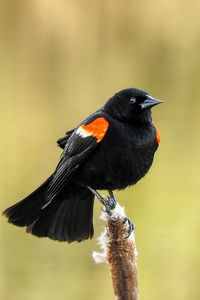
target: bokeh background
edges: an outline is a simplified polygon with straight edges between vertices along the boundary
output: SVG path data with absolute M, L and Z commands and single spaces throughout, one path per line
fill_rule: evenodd
M 199 84 L 200 68 L 200 1 L 175 0 L 171 1 L 157 0 L 100 0 L 57 0 L 0 0 L 0 120 L 1 138 L 0 207 L 1 211 L 22 198 L 38 186 L 54 170 L 61 152 L 56 146 L 55 142 L 67 130 L 73 128 L 84 118 L 98 107 L 102 106 L 107 99 L 118 90 L 129 87 L 138 87 L 165 101 L 164 105 L 154 108 L 154 119 L 161 133 L 161 144 L 155 158 L 154 164 L 147 176 L 135 186 L 116 194 L 118 200 L 126 209 L 127 215 L 135 223 L 137 248 L 139 255 L 138 260 L 140 300 L 157 300 L 164 299 L 177 300 L 200 299 L 200 226 L 199 221 L 200 167 L 200 137 L 199 133 L 200 121 L 200 88 Z M 24 229 L 9 225 L 3 217 L 0 218 L 0 298 L 7 300 L 19 299 L 24 300 L 58 299 L 97 300 L 114 299 L 108 265 L 95 265 L 91 256 L 92 250 L 98 250 L 97 239 L 103 227 L 103 223 L 98 219 L 101 207 L 96 200 L 95 213 L 95 235 L 93 240 L 71 244 L 55 242 L 47 239 L 40 239 L 27 234 Z

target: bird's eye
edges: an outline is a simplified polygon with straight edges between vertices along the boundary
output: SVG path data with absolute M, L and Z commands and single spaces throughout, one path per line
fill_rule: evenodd
M 131 98 L 130 99 L 130 100 L 132 104 L 136 103 L 136 99 L 137 98 L 133 97 Z

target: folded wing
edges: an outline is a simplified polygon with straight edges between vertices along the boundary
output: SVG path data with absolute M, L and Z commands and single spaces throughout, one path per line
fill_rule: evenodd
M 95 149 L 104 137 L 107 131 L 109 124 L 107 120 L 103 117 L 94 117 L 90 120 L 87 120 L 73 131 L 69 137 L 67 138 L 65 147 L 59 163 L 53 175 L 53 177 L 48 187 L 46 194 L 46 205 L 54 199 L 62 190 L 68 181 L 74 173 L 79 167 L 88 157 Z

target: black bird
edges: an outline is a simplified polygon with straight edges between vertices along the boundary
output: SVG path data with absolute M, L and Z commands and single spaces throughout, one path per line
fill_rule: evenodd
M 8 218 L 8 222 L 18 226 L 26 226 L 28 232 L 40 237 L 48 237 L 55 240 L 72 242 L 85 240 L 93 237 L 93 211 L 94 195 L 99 195 L 96 190 L 108 190 L 112 196 L 112 190 L 120 190 L 134 184 L 144 176 L 148 171 L 151 165 L 160 140 L 157 128 L 152 121 L 151 112 L 152 107 L 162 102 L 152 97 L 147 93 L 138 89 L 132 88 L 121 90 L 107 101 L 105 105 L 90 115 L 74 129 L 67 132 L 65 136 L 57 141 L 58 145 L 64 149 L 59 163 L 55 171 L 43 184 L 24 199 L 7 209 L 2 213 Z

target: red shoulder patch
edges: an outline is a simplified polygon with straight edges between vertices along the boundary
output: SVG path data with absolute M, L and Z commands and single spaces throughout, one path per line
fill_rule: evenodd
M 89 124 L 88 125 L 84 125 L 84 124 L 81 126 L 83 130 L 87 132 L 88 134 L 93 136 L 97 139 L 97 143 L 98 143 L 102 140 L 105 135 L 109 125 L 108 121 L 104 118 L 102 117 L 100 117 L 98 118 Z
M 161 139 L 160 138 L 159 130 L 158 129 L 154 122 L 153 123 L 153 124 L 156 130 L 156 139 L 158 144 L 159 144 Z

